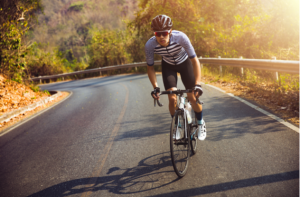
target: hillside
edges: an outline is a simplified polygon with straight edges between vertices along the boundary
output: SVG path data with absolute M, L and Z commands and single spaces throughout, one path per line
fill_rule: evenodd
M 72 60 L 72 55 L 79 61 L 88 61 L 87 52 L 85 46 L 87 46 L 92 35 L 100 29 L 117 29 L 124 30 L 126 27 L 122 20 L 128 20 L 133 18 L 134 9 L 137 9 L 137 1 L 113 0 L 88 0 L 84 1 L 72 0 L 44 0 L 42 3 L 44 7 L 44 13 L 40 13 L 38 16 L 38 25 L 35 26 L 33 31 L 30 33 L 32 41 L 40 43 L 49 43 L 48 50 L 53 50 L 53 47 L 58 47 L 60 51 L 66 54 L 65 56 L 70 60 Z M 67 54 L 71 49 L 73 54 Z

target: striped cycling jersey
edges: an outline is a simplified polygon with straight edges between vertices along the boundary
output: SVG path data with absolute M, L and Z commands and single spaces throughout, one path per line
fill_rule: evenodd
M 174 30 L 173 30 L 171 35 L 170 38 L 170 42 L 168 46 L 166 47 L 161 46 L 157 41 L 155 37 L 156 36 L 151 37 L 147 42 L 145 46 L 146 59 L 148 66 L 153 66 L 154 64 L 154 54 L 158 54 L 161 55 L 163 60 L 168 63 L 172 65 L 177 65 L 183 63 L 189 56 L 189 58 L 193 58 L 197 55 L 196 54 L 192 45 L 187 35 L 182 32 Z

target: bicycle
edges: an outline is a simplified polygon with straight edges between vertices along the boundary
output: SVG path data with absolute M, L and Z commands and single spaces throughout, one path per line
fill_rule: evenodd
M 176 94 L 179 98 L 179 104 L 171 123 L 170 136 L 170 149 L 172 162 L 174 170 L 178 177 L 181 178 L 187 173 L 188 166 L 190 154 L 190 147 L 191 145 L 191 150 L 194 155 L 197 151 L 197 132 L 198 125 L 196 120 L 194 111 L 191 108 L 191 111 L 187 110 L 187 108 L 190 103 L 187 98 L 183 97 L 183 93 L 189 93 L 193 91 L 191 88 L 186 90 L 166 91 L 161 92 L 160 95 L 167 94 Z M 160 107 L 164 106 L 162 105 L 159 100 L 154 99 L 154 106 L 156 106 L 156 101 Z M 200 102 L 197 97 L 197 103 L 203 104 L 203 102 Z

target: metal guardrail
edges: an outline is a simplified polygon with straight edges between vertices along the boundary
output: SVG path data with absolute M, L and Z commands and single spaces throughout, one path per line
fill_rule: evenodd
M 299 74 L 299 61 L 279 60 L 275 60 L 255 59 L 249 59 L 229 58 L 199 58 L 201 64 L 205 63 L 206 64 L 228 65 L 237 67 L 250 68 L 255 69 L 272 71 L 277 72 L 281 72 L 295 74 Z
M 201 64 L 214 64 L 226 66 L 226 65 L 244 68 L 250 68 L 262 70 L 295 74 L 299 74 L 299 61 L 279 60 L 252 59 L 229 58 L 204 58 L 200 57 L 199 59 Z M 136 63 L 120 65 L 110 66 L 93 69 L 86 70 L 60 74 L 47 76 L 43 76 L 31 78 L 32 81 L 36 81 L 40 80 L 49 79 L 60 78 L 72 75 L 76 75 L 88 73 L 107 71 L 112 70 L 126 68 L 145 66 L 147 66 L 146 62 L 139 62 L 141 63 Z M 154 65 L 160 65 L 161 61 L 154 61 Z

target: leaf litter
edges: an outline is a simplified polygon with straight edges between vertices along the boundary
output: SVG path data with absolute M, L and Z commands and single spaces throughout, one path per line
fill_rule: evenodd
M 35 92 L 29 87 L 23 84 L 18 83 L 7 79 L 0 74 L 0 116 L 4 114 L 30 105 L 36 102 L 38 102 L 51 96 L 47 93 L 39 91 Z M 40 106 L 33 110 L 25 112 L 25 113 L 15 117 L 6 122 L 0 123 L 0 132 L 12 125 L 29 116 L 35 113 L 52 105 L 56 102 L 67 96 L 68 94 L 67 92 L 63 92 L 63 94 L 57 98 L 50 102 L 42 106 Z

